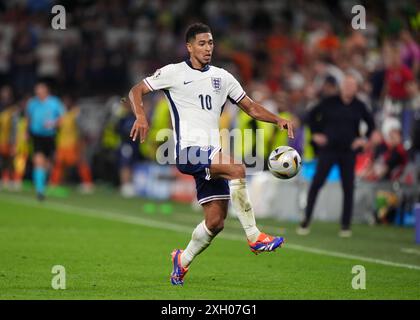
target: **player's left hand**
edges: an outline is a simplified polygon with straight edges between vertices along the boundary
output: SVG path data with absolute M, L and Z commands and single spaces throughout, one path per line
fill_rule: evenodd
M 279 118 L 277 122 L 277 124 L 280 128 L 281 129 L 287 129 L 288 131 L 288 137 L 294 139 L 294 137 L 293 126 L 292 121 L 281 118 Z

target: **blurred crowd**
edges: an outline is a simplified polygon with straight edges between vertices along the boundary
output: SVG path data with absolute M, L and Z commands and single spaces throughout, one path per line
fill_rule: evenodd
M 11 0 L 0 4 L 0 147 L 3 182 L 13 176 L 18 181 L 24 174 L 24 161 L 31 149 L 24 142 L 26 100 L 33 95 L 33 87 L 39 79 L 49 84 L 53 93 L 61 97 L 76 124 L 59 130 L 83 130 L 83 124 L 77 123 L 77 113 L 70 107 L 86 97 L 99 97 L 105 102 L 112 97 L 125 95 L 131 86 L 163 65 L 187 58 L 184 40 L 184 28 L 192 22 L 203 21 L 211 27 L 215 41 L 215 53 L 212 63 L 228 70 L 238 78 L 250 96 L 271 110 L 293 120 L 296 127 L 296 139 L 289 142 L 286 135 L 267 124 L 256 122 L 232 105 L 227 105 L 221 119 L 221 128 L 262 128 L 266 130 L 264 149 L 257 146 L 240 146 L 242 154 L 258 153 L 264 159 L 275 146 L 289 144 L 297 149 L 306 161 L 314 160 L 316 152 L 311 142 L 311 134 L 305 123 L 308 110 L 324 97 L 337 94 L 339 84 L 345 72 L 352 72 L 360 83 L 359 97 L 369 106 L 375 117 L 376 130 L 364 152 L 359 155 L 356 168 L 359 177 L 368 181 L 401 179 L 409 162 L 417 169 L 420 165 L 420 44 L 419 2 L 413 1 L 360 1 L 366 7 L 366 29 L 354 30 L 351 26 L 353 1 L 336 1 L 269 0 L 261 1 L 244 0 L 231 2 L 219 0 L 197 1 L 190 0 L 168 1 L 117 0 L 91 1 L 59 1 L 66 9 L 66 30 L 52 30 L 51 25 L 51 8 L 55 1 L 43 0 Z M 154 159 L 157 146 L 155 136 L 159 129 L 170 126 L 169 112 L 162 96 L 155 96 L 146 100 L 146 108 L 152 125 L 148 141 L 139 147 L 130 143 L 127 138 L 128 129 L 133 120 L 128 107 L 120 104 L 117 111 L 104 108 L 96 110 L 97 114 L 106 113 L 112 114 L 102 124 L 101 138 L 97 140 L 101 147 L 84 142 L 77 152 L 83 154 L 94 148 L 99 154 L 108 148 L 119 151 L 119 155 L 113 160 L 120 168 L 119 180 L 127 195 L 134 193 L 130 186 L 130 168 L 137 160 Z M 70 161 L 72 165 L 80 164 L 80 175 L 88 186 L 93 182 L 88 168 L 101 167 L 100 158 L 93 156 L 84 161 Z M 69 158 L 64 154 L 55 158 L 58 175 L 51 175 L 55 183 L 60 183 L 63 160 Z M 102 172 L 94 173 L 93 180 L 100 177 Z

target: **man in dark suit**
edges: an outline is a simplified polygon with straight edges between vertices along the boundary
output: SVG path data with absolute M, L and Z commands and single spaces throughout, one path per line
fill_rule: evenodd
M 365 104 L 356 97 L 358 86 L 358 82 L 354 75 L 350 74 L 346 74 L 340 85 L 340 90 L 339 94 L 324 99 L 309 112 L 308 119 L 308 123 L 312 132 L 312 138 L 318 150 L 318 162 L 316 172 L 311 185 L 308 196 L 304 219 L 297 230 L 297 234 L 304 235 L 309 233 L 309 226 L 315 203 L 318 194 L 326 179 L 331 168 L 336 162 L 339 166 L 344 197 L 340 236 L 345 237 L 351 237 L 351 221 L 353 205 L 354 177 L 355 156 L 358 149 L 362 148 L 366 142 L 366 138 L 361 137 L 359 131 L 360 122 L 363 120 L 367 123 L 368 129 L 366 135 L 368 138 L 374 129 L 374 122 L 372 117 Z

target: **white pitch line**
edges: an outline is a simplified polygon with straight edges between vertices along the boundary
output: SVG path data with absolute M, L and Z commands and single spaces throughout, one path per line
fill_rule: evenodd
M 41 203 L 35 200 L 26 199 L 19 197 L 12 200 L 9 195 L 7 198 L 3 198 L 5 201 L 16 204 L 24 204 L 40 208 L 54 209 L 61 212 L 74 215 L 75 214 L 83 216 L 98 218 L 115 221 L 144 226 L 191 234 L 191 227 L 158 221 L 145 218 L 137 217 L 114 212 L 80 207 L 66 204 L 60 204 L 52 202 L 47 202 Z M 382 265 L 416 270 L 420 270 L 420 266 L 401 263 L 348 254 L 332 251 L 288 243 L 287 243 L 285 248 L 304 252 L 327 256 L 352 260 L 357 260 Z M 217 237 L 229 240 L 240 241 L 245 241 L 245 237 L 232 234 L 221 234 Z
M 420 250 L 408 248 L 401 248 L 401 251 L 405 253 L 410 254 L 420 255 Z

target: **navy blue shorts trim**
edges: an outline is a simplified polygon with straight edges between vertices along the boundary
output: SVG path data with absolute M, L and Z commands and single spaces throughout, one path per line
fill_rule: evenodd
M 220 178 L 212 179 L 210 173 L 210 168 L 211 162 L 216 154 L 221 150 L 220 146 L 216 148 L 212 146 L 204 147 L 192 146 L 182 149 L 179 153 L 179 155 L 176 159 L 176 166 L 181 173 L 192 175 L 194 178 L 196 183 L 197 199 L 199 204 L 203 204 L 215 200 L 230 200 L 230 193 L 228 181 Z

